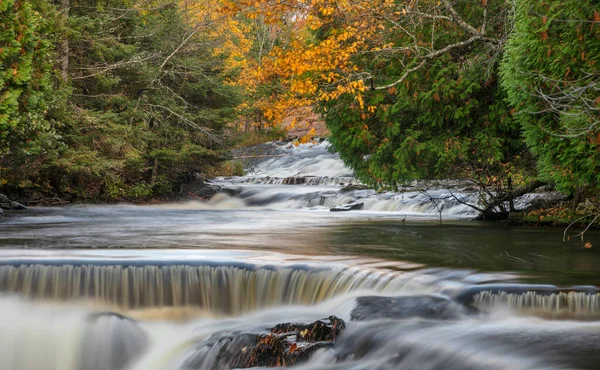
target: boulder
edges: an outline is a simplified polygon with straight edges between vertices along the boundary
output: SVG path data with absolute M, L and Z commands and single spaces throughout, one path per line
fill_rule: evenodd
M 349 211 L 354 210 L 360 210 L 364 208 L 364 203 L 360 202 L 355 202 L 357 203 L 350 203 L 338 206 L 336 206 L 330 209 L 331 212 Z
M 125 368 L 141 356 L 148 347 L 150 342 L 145 332 L 135 320 L 123 316 L 112 312 L 102 312 L 91 314 L 87 319 L 83 339 L 81 340 L 79 369 L 94 370 L 121 370 Z
M 212 336 L 195 348 L 193 352 L 188 355 L 184 362 L 183 369 L 222 369 L 291 366 L 308 360 L 313 353 L 319 349 L 332 347 L 336 338 L 345 328 L 344 321 L 334 316 L 326 318 L 308 324 L 288 323 L 279 324 L 262 333 L 220 333 Z
M 27 207 L 19 203 L 12 201 L 2 194 L 0 194 L 0 209 L 13 210 L 22 210 L 27 209 Z
M 404 296 L 392 297 L 370 296 L 361 297 L 357 298 L 357 304 L 351 313 L 351 320 L 356 321 L 364 321 L 380 319 L 400 319 L 412 317 L 419 317 L 431 319 L 456 319 L 467 314 L 477 312 L 473 308 L 467 307 L 455 302 L 447 297 L 432 295 L 421 295 L 417 296 Z

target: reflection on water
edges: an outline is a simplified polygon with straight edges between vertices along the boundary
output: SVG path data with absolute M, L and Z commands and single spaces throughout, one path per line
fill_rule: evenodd
M 336 155 L 329 153 L 326 145 L 275 148 L 283 156 L 258 163 L 251 176 L 221 180 L 235 196 L 220 194 L 208 203 L 193 202 L 155 206 L 116 205 L 34 209 L 0 218 L 0 370 L 198 370 L 229 369 L 227 347 L 257 338 L 279 323 L 310 322 L 334 315 L 346 321 L 346 328 L 332 345 L 321 348 L 297 369 L 350 370 L 597 369 L 600 362 L 600 286 L 600 233 L 586 232 L 585 239 L 563 243 L 561 229 L 513 228 L 498 224 L 457 221 L 473 213 L 469 208 L 448 197 L 445 189 L 380 194 L 367 190 L 341 192 L 341 185 L 357 182 Z M 332 213 L 329 207 L 353 201 L 363 201 L 365 211 Z M 472 197 L 473 193 L 454 183 L 454 195 Z M 437 222 L 437 208 L 442 210 L 444 224 Z M 298 332 L 286 340 L 298 340 Z
M 600 233 L 592 231 L 586 233 L 584 241 L 577 239 L 566 243 L 562 242 L 562 228 L 511 227 L 500 224 L 450 221 L 440 224 L 436 221 L 402 222 L 401 215 L 369 212 L 342 213 L 308 210 L 265 210 L 259 211 L 237 210 L 200 210 L 184 204 L 169 206 L 77 206 L 64 208 L 32 210 L 1 221 L 0 248 L 164 248 L 243 249 L 276 251 L 288 254 L 354 256 L 367 256 L 389 260 L 417 262 L 434 267 L 453 267 L 487 271 L 511 271 L 530 276 L 534 281 L 558 284 L 600 284 L 597 268 L 600 264 Z M 583 245 L 588 242 L 599 248 L 584 249 Z

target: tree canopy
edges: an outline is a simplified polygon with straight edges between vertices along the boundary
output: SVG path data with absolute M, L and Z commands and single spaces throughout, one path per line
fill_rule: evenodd
M 414 179 L 468 178 L 485 187 L 501 189 L 536 178 L 553 183 L 566 192 L 594 191 L 599 185 L 600 106 L 598 73 L 600 12 L 597 2 L 511 0 L 345 0 L 339 1 L 321 0 L 186 0 L 181 2 L 133 0 L 38 0 L 32 1 L 8 0 L 1 3 L 0 47 L 2 94 L 0 105 L 0 186 L 83 197 L 112 199 L 141 198 L 169 193 L 194 172 L 201 172 L 219 164 L 230 146 L 230 132 L 278 127 L 294 107 L 311 106 L 322 116 L 331 133 L 333 147 L 364 182 L 377 187 L 396 187 Z

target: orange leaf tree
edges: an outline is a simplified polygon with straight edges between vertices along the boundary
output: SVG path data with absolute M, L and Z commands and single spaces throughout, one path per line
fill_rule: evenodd
M 497 66 L 507 32 L 509 5 L 505 0 L 483 1 L 416 0 L 406 1 L 377 0 L 373 1 L 345 0 L 279 1 L 275 0 L 247 1 L 241 0 L 230 7 L 251 17 L 262 17 L 267 22 L 294 25 L 285 42 L 272 48 L 264 65 L 263 76 L 274 78 L 283 86 L 283 92 L 274 97 L 316 105 L 332 133 L 331 141 L 345 162 L 353 168 L 362 180 L 376 186 L 395 186 L 411 179 L 467 176 L 487 185 L 499 185 L 515 171 L 514 165 L 519 163 L 523 149 L 518 126 L 510 114 L 497 80 Z

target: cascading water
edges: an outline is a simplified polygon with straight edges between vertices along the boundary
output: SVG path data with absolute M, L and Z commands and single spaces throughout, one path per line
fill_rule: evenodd
M 350 203 L 359 202 L 364 204 L 363 210 L 377 212 L 392 212 L 413 218 L 436 218 L 441 216 L 447 219 L 467 219 L 477 216 L 477 211 L 466 204 L 478 205 L 479 195 L 469 183 L 451 180 L 428 183 L 414 182 L 399 192 L 387 192 L 379 193 L 373 190 L 352 190 L 352 185 L 362 185 L 354 177 L 352 171 L 346 167 L 337 155 L 329 152 L 330 144 L 326 141 L 317 144 L 287 145 L 274 145 L 274 156 L 254 165 L 246 176 L 230 178 L 221 178 L 216 181 L 231 190 L 236 198 L 244 201 L 244 206 L 277 209 L 327 209 Z M 528 194 L 515 200 L 516 209 L 522 208 L 541 195 Z M 228 201 L 221 197 L 219 201 Z
M 275 268 L 241 268 L 233 266 L 188 266 L 180 265 L 158 266 L 122 266 L 118 265 L 102 266 L 86 265 L 82 266 L 64 265 L 58 266 L 36 265 L 0 266 L 0 292 L 17 293 L 31 299 L 61 301 L 86 299 L 96 303 L 123 309 L 139 309 L 155 307 L 194 307 L 213 314 L 238 314 L 252 312 L 263 307 L 284 305 L 313 304 L 353 291 L 397 292 L 404 291 L 435 291 L 435 278 L 427 276 L 387 273 L 350 268 L 333 267 L 316 270 L 289 267 Z
M 245 176 L 214 181 L 227 190 L 206 202 L 189 202 L 151 206 L 117 205 L 34 209 L 0 219 L 0 370 L 197 370 L 228 369 L 238 365 L 229 358 L 249 350 L 248 346 L 280 323 L 309 323 L 334 315 L 345 321 L 345 328 L 334 341 L 305 356 L 295 368 L 332 370 L 453 369 L 597 369 L 600 358 L 600 300 L 596 269 L 600 256 L 573 241 L 562 244 L 562 230 L 517 229 L 455 221 L 475 214 L 464 202 L 476 200 L 476 195 L 457 181 L 442 182 L 424 192 L 417 183 L 399 193 L 365 190 L 325 143 L 294 146 L 274 145 L 274 155 L 255 163 Z M 363 209 L 335 214 L 328 209 L 350 203 L 363 203 Z M 590 231 L 581 243 L 600 244 L 600 236 Z M 516 202 L 518 208 L 538 196 L 529 194 Z M 299 340 L 302 331 L 285 340 Z M 440 214 L 447 223 L 436 222 Z

